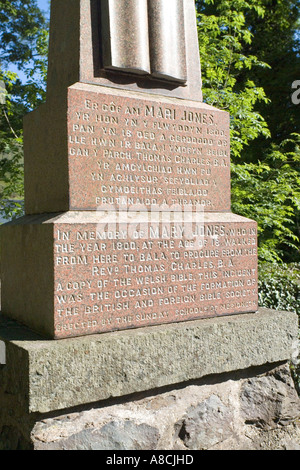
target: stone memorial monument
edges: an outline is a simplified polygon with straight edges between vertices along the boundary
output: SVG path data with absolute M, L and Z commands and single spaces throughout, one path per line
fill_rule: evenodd
M 10 412 L 0 412 L 0 445 L 50 449 L 61 448 L 148 449 L 174 446 L 180 449 L 210 447 L 226 439 L 231 442 L 237 423 L 231 423 L 230 387 L 218 397 L 199 384 L 198 402 L 187 384 L 206 376 L 272 364 L 282 367 L 296 349 L 297 328 L 295 315 L 258 310 L 257 227 L 255 222 L 232 213 L 230 199 L 230 137 L 228 113 L 202 103 L 201 74 L 194 0 L 52 0 L 47 101 L 24 119 L 25 183 L 25 216 L 1 227 L 1 310 L 0 335 L 3 367 L 0 371 L 0 400 Z M 62 417 L 64 439 L 49 437 L 55 424 L 47 414 L 149 390 L 186 382 L 189 408 L 177 408 L 173 439 L 162 438 L 163 433 L 139 417 L 135 423 L 104 417 L 101 405 L 93 418 L 93 432 L 81 431 L 78 443 Z M 216 409 L 222 410 L 223 424 L 216 423 L 216 436 L 209 435 L 204 443 L 192 434 L 197 418 L 192 411 L 201 398 L 213 424 Z M 77 428 L 86 429 L 85 416 L 79 413 Z M 169 409 L 165 404 L 161 409 L 161 423 Z M 239 391 L 248 384 L 245 375 Z M 217 435 L 224 424 L 223 437 Z M 273 365 L 260 373 L 275 369 Z
M 86 2 L 71 2 L 53 1 L 47 102 L 25 118 L 25 201 L 26 217 L 2 228 L 2 310 L 4 314 L 26 325 L 49 338 L 60 338 L 216 316 L 257 311 L 257 223 L 230 213 L 230 143 L 228 114 L 202 103 L 200 62 L 193 0 L 141 0 Z M 18 284 L 18 295 L 13 295 Z

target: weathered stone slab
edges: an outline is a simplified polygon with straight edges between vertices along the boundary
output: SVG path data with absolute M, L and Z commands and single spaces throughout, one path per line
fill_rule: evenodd
M 62 338 L 174 322 L 239 313 L 255 312 L 258 307 L 257 280 L 257 224 L 245 218 L 228 213 L 203 213 L 194 218 L 192 214 L 169 214 L 169 218 L 163 218 L 164 214 L 138 213 L 71 212 L 61 215 L 25 217 L 2 227 L 2 313 L 51 338 Z
M 1 387 L 9 391 L 10 395 L 16 395 L 16 407 L 22 406 L 23 411 L 46 413 L 52 411 L 89 403 L 189 381 L 210 375 L 245 369 L 250 367 L 285 361 L 297 356 L 298 340 L 298 319 L 297 314 L 261 309 L 255 314 L 241 315 L 194 321 L 171 325 L 163 325 L 147 328 L 67 339 L 63 341 L 45 341 L 15 323 L 2 317 L 0 327 L 0 339 L 6 342 L 7 350 L 7 364 L 2 371 Z M 2 392 L 6 403 L 9 394 Z
M 139 450 L 156 449 L 184 451 L 213 450 L 300 450 L 300 423 L 295 421 L 300 417 L 300 400 L 293 383 L 288 364 L 277 366 L 267 366 L 255 369 L 255 378 L 252 370 L 227 374 L 221 381 L 205 380 L 186 387 L 164 391 L 145 397 L 139 397 L 134 400 L 129 398 L 126 402 L 103 407 L 95 406 L 91 409 L 73 413 L 62 412 L 59 416 L 41 419 L 36 423 L 31 434 L 33 445 L 36 450 Z M 255 408 L 255 420 L 247 418 Z M 247 404 L 243 401 L 247 395 Z
M 162 210 L 180 210 L 184 207 L 201 208 L 206 211 L 230 211 L 230 151 L 229 114 L 200 102 L 185 101 L 142 94 L 121 91 L 116 92 L 108 88 L 79 84 L 69 87 L 67 104 L 50 102 L 27 116 L 25 120 L 25 186 L 26 198 L 25 205 L 27 214 L 54 212 L 73 210 L 96 210 L 100 208 L 107 210 Z

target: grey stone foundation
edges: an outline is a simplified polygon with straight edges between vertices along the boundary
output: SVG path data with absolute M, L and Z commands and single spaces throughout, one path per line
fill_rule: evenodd
M 217 449 L 221 450 L 236 449 L 291 449 L 300 450 L 300 427 L 295 418 L 300 416 L 300 404 L 291 379 L 288 365 L 284 364 L 270 369 L 247 370 L 244 374 L 228 374 L 220 378 L 220 382 L 215 378 L 178 389 L 160 392 L 151 396 L 130 398 L 127 402 L 61 415 L 36 422 L 32 434 L 32 444 L 36 450 L 70 450 L 74 449 L 91 450 L 103 449 L 108 450 L 196 450 Z
M 291 377 L 289 360 L 297 355 L 298 335 L 298 320 L 295 314 L 261 309 L 258 313 L 161 326 L 58 341 L 46 341 L 24 328 L 2 317 L 0 325 L 1 357 L 5 365 L 0 366 L 0 449 L 18 450 L 25 449 L 48 450 L 159 450 L 248 449 L 273 450 L 277 449 L 300 450 L 300 401 Z

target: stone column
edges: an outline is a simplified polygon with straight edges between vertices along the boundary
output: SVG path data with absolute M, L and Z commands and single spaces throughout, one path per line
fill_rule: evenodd
M 149 74 L 150 72 L 148 11 L 148 4 L 147 0 L 103 0 L 101 3 L 101 30 L 103 61 L 103 65 L 105 69 L 120 71 L 125 73 L 142 74 Z

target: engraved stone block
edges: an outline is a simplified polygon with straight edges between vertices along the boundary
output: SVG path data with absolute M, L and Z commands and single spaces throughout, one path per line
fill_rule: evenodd
M 171 214 L 169 220 L 156 213 L 70 212 L 62 215 L 27 216 L 2 227 L 2 274 L 2 313 L 51 338 L 60 338 L 197 319 L 208 317 L 257 311 L 257 235 L 256 222 L 228 213 L 199 213 L 196 218 L 191 214 Z
M 205 104 L 162 97 L 158 98 L 139 94 L 119 91 L 88 85 L 77 84 L 69 88 L 67 104 L 56 107 L 50 102 L 27 116 L 25 120 L 25 187 L 26 197 L 25 206 L 27 214 L 77 210 L 95 210 L 111 206 L 111 210 L 126 210 L 130 207 L 145 210 L 164 207 L 176 210 L 188 205 L 195 209 L 200 206 L 206 211 L 230 211 L 230 151 L 229 114 Z

